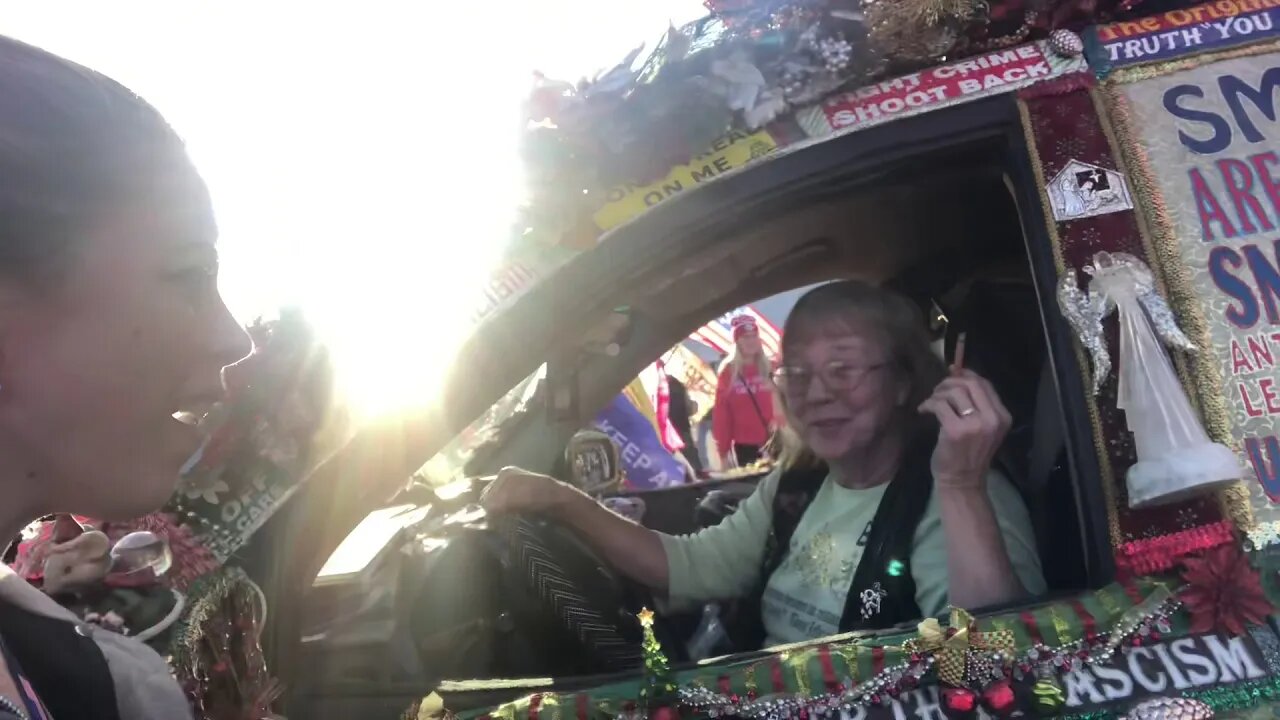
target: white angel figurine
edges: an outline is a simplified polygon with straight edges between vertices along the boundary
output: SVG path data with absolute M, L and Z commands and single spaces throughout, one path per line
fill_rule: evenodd
M 1095 255 L 1093 265 L 1084 268 L 1092 277 L 1087 295 L 1075 288 L 1074 272 L 1065 276 L 1059 286 L 1059 298 L 1064 313 L 1094 357 L 1096 392 L 1109 370 L 1109 359 L 1102 333 L 1102 318 L 1117 310 L 1120 334 L 1117 405 L 1124 412 L 1129 429 L 1134 435 L 1137 461 L 1126 473 L 1130 508 L 1170 503 L 1238 480 L 1243 474 L 1236 456 L 1228 447 L 1210 441 L 1192 406 L 1156 333 L 1169 345 L 1191 352 L 1195 347 L 1180 330 L 1170 309 L 1155 291 L 1152 272 L 1140 259 L 1125 253 L 1102 253 Z

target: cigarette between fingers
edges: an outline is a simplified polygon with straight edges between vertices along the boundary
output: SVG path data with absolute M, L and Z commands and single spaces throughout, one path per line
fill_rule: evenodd
M 961 333 L 958 337 L 952 366 L 953 370 L 958 370 L 963 369 L 964 358 L 967 333 Z

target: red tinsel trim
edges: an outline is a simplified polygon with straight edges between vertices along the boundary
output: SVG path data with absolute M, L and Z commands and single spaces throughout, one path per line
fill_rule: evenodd
M 1125 543 L 1116 551 L 1116 563 L 1122 577 L 1147 575 L 1164 572 L 1173 568 L 1183 557 L 1234 541 L 1233 525 L 1228 521 L 1224 520 L 1191 529 L 1147 539 Z
M 818 656 L 823 676 L 824 683 L 829 693 L 834 693 L 838 691 L 839 687 L 839 682 L 837 678 L 830 650 L 830 646 L 826 645 L 819 646 Z
M 783 676 L 783 667 L 781 661 L 778 656 L 774 655 L 770 657 L 770 664 L 771 680 L 775 693 L 780 693 L 785 692 L 786 688 L 785 682 Z
M 1071 598 L 1070 603 L 1073 610 L 1080 619 L 1086 636 L 1097 631 L 1097 623 L 1095 618 L 1085 607 L 1079 598 Z
M 885 664 L 885 651 L 883 647 L 872 647 L 872 675 L 878 675 L 883 672 Z
M 1025 100 L 1065 94 L 1079 90 L 1094 87 L 1097 83 L 1096 77 L 1090 71 L 1081 71 L 1048 81 L 1035 84 L 1018 91 L 1018 96 Z
M 1037 620 L 1031 611 L 1024 611 L 1020 614 L 1020 618 L 1024 625 L 1029 637 L 1034 644 L 1041 644 L 1044 642 L 1042 633 L 1040 631 Z
M 538 720 L 539 710 L 543 697 L 541 693 L 539 693 L 531 696 L 529 700 L 529 707 L 528 714 L 529 720 Z
M 588 720 L 590 715 L 589 696 L 585 693 L 578 693 L 575 699 L 576 711 L 578 720 Z M 487 720 L 487 715 L 486 718 L 481 720 Z
M 718 683 L 721 693 L 725 695 L 732 695 L 732 686 L 730 677 L 727 675 L 722 675 L 718 677 Z

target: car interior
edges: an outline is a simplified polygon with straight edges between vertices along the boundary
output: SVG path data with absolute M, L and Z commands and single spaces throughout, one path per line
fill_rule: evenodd
M 1101 585 L 1111 579 L 1103 519 L 1096 515 L 1096 471 L 1076 357 L 1055 314 L 1046 314 L 1056 268 L 1026 237 L 1045 228 L 1019 138 L 1011 143 L 1009 107 L 977 102 L 972 119 L 948 110 L 937 119 L 904 121 L 908 134 L 947 141 L 908 143 L 878 128 L 833 143 L 856 160 L 825 157 L 817 171 L 788 156 L 676 199 L 610 236 L 582 263 L 571 262 L 555 276 L 580 285 L 532 291 L 491 338 L 539 315 L 538 326 L 484 357 L 508 352 L 535 332 L 544 344 L 521 349 L 527 361 L 490 374 L 509 380 L 490 394 L 502 393 L 546 362 L 520 393 L 521 401 L 444 485 L 418 483 L 355 528 L 366 555 L 320 576 L 304 597 L 298 615 L 303 641 L 294 661 L 291 711 L 307 717 L 391 716 L 434 688 L 449 695 L 451 708 L 479 707 L 545 688 L 595 685 L 641 664 L 637 610 L 661 606 L 660 599 L 617 575 L 567 530 L 535 517 L 485 518 L 475 507 L 481 477 L 508 465 L 564 476 L 566 445 L 618 392 L 652 361 L 713 317 L 780 292 L 840 278 L 859 278 L 894 288 L 915 300 L 934 319 L 941 346 L 949 356 L 964 333 L 966 365 L 992 380 L 1015 420 L 998 462 L 1020 491 L 1033 517 L 1041 559 L 1052 595 Z M 668 533 L 687 533 L 721 521 L 759 478 L 744 477 L 644 492 L 644 524 Z M 698 617 L 662 617 L 657 631 L 669 656 L 680 662 Z M 607 326 L 615 339 L 609 352 L 600 350 L 598 327 Z M 476 376 L 507 359 L 471 366 Z M 965 134 L 965 122 L 989 130 Z

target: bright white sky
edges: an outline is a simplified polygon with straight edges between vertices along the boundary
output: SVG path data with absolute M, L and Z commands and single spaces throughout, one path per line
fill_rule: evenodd
M 6 3 L 0 14 L 0 32 L 48 49 L 113 76 L 155 104 L 186 139 L 194 159 L 211 187 L 221 229 L 222 289 L 234 313 L 246 320 L 289 302 L 303 307 L 336 351 L 346 384 L 365 410 L 374 411 L 424 400 L 466 327 L 463 311 L 495 260 L 522 188 L 517 150 L 520 106 L 535 68 L 570 81 L 616 63 L 640 41 L 655 42 L 673 19 L 678 24 L 705 14 L 699 0 L 501 0 L 490 2 L 231 0 L 32 0 Z

